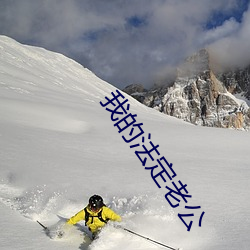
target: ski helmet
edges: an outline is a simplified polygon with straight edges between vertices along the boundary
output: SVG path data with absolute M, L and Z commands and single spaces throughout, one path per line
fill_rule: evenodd
M 89 204 L 90 208 L 96 210 L 100 209 L 104 205 L 102 197 L 98 195 L 95 195 L 91 196 L 89 200 Z

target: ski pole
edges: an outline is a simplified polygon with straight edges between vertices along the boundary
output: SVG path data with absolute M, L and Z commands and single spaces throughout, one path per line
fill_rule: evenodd
M 121 228 L 124 230 L 130 233 L 145 239 L 149 241 L 153 242 L 164 247 L 168 248 L 172 250 L 177 250 L 180 248 L 174 248 L 161 243 L 156 241 L 144 236 L 130 230 L 125 228 Z
M 37 220 L 37 223 L 43 227 L 45 229 L 43 230 L 48 230 L 48 228 L 42 224 L 42 223 Z

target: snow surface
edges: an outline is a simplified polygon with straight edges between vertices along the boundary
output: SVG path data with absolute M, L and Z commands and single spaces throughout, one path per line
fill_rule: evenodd
M 177 174 L 174 180 L 183 182 L 192 196 L 186 204 L 182 199 L 178 208 L 171 208 L 164 196 L 168 191 L 165 187 L 169 182 L 160 181 L 161 189 L 156 186 L 150 175 L 149 171 L 144 168 L 132 149 L 123 140 L 110 118 L 110 113 L 100 106 L 100 101 L 105 102 L 105 96 L 110 96 L 116 88 L 105 82 L 80 65 L 62 55 L 39 48 L 22 45 L 7 37 L 0 36 L 0 202 L 1 222 L 0 249 L 69 249 L 112 250 L 162 249 L 164 248 L 109 224 L 103 229 L 98 239 L 92 243 L 85 234 L 86 230 L 83 222 L 66 230 L 65 237 L 50 239 L 35 220 L 39 220 L 52 229 L 65 222 L 57 216 L 68 218 L 86 206 L 89 196 L 96 193 L 103 196 L 106 204 L 122 216 L 123 220 L 121 225 L 138 233 L 172 247 L 178 247 L 184 250 L 219 250 L 250 249 L 250 225 L 249 221 L 250 193 L 249 147 L 250 139 L 249 132 L 194 126 L 163 114 L 142 105 L 125 94 L 130 104 L 130 112 L 137 115 L 137 121 L 142 122 L 145 135 L 151 132 L 151 140 L 155 145 L 159 144 L 159 151 L 168 161 L 173 163 L 173 168 Z M 195 213 L 190 233 L 178 217 L 178 213 Z M 202 207 L 198 210 L 186 210 L 185 205 Z M 199 215 L 205 211 L 201 227 L 199 227 Z

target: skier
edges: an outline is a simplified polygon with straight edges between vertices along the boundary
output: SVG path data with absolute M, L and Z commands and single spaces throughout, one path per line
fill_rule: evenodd
M 80 221 L 81 220 L 85 220 L 85 224 L 89 229 L 92 233 L 93 240 L 95 238 L 101 229 L 109 220 L 121 222 L 121 217 L 109 208 L 105 206 L 105 205 L 101 196 L 97 195 L 94 195 L 89 198 L 89 203 L 86 207 L 70 218 L 67 222 L 67 224 L 73 225 Z

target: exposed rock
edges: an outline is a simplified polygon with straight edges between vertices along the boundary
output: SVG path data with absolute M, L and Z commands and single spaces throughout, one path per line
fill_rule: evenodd
M 225 72 L 220 74 L 218 72 L 218 79 L 224 83 L 229 92 L 233 94 L 240 93 L 249 100 L 250 100 L 250 66 L 249 66 L 244 69 L 229 70 Z
M 130 95 L 140 102 L 142 102 L 143 103 L 145 98 L 145 94 L 147 91 L 144 87 L 143 85 L 139 84 L 133 84 L 129 85 L 123 89 L 124 92 Z
M 242 129 L 246 129 L 250 128 L 250 110 L 246 102 L 237 98 L 232 94 L 239 93 L 243 93 L 245 97 L 250 96 L 249 86 L 250 84 L 250 67 L 245 70 L 240 70 L 233 72 L 229 72 L 216 75 L 211 69 L 210 65 L 209 54 L 207 50 L 203 49 L 196 54 L 188 58 L 177 70 L 177 76 L 173 84 L 169 88 L 168 86 L 156 87 L 147 91 L 142 86 L 135 88 L 129 88 L 137 91 L 129 93 L 136 98 L 136 99 L 148 106 L 167 114 L 197 125 L 228 128 Z

